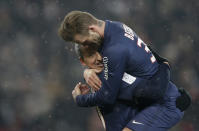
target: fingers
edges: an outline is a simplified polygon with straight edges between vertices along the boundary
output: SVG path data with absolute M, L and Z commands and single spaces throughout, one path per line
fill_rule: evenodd
M 75 90 L 73 90 L 72 93 L 73 96 L 75 94 Z
M 87 89 L 83 90 L 81 94 L 83 94 L 84 95 L 89 93 L 90 89 L 88 87 Z
M 91 79 L 93 82 L 94 83 L 99 87 L 101 87 L 101 83 L 102 83 L 98 76 L 95 74 L 94 73 L 92 78 L 91 76 Z
M 80 85 L 81 87 L 81 82 L 79 82 L 75 87 L 74 89 L 76 94 L 76 95 L 80 95 L 81 94 Z
M 72 92 L 72 96 L 75 102 L 76 102 L 76 95 L 77 97 L 76 92 L 74 89 Z
M 84 73 L 84 77 L 89 86 L 95 90 L 99 90 L 100 86 L 101 88 L 101 84 L 102 82 L 101 81 L 96 74 L 95 70 L 96 71 L 97 70 L 91 69 L 85 69 Z
M 125 128 L 121 131 L 134 131 L 128 128 Z
M 89 86 L 95 90 L 95 91 L 100 89 L 101 85 L 95 80 L 97 79 L 93 77 L 91 78 L 87 81 L 87 82 Z
M 75 86 L 75 90 L 78 90 L 80 88 L 81 84 L 81 82 L 80 82 Z
M 81 92 L 81 94 L 84 94 L 82 95 L 89 93 L 90 89 L 86 84 L 81 84 L 80 88 Z
M 102 72 L 103 68 L 101 69 L 92 69 L 97 73 L 98 73 Z
M 100 87 L 96 85 L 96 84 L 92 82 L 88 82 L 88 85 L 93 89 L 95 90 L 93 91 L 96 91 L 100 89 Z
M 101 81 L 97 75 L 96 74 L 97 73 L 99 73 L 103 70 L 101 69 L 94 69 L 95 75 L 94 73 L 94 76 L 93 76 L 97 84 L 97 85 L 101 87 L 102 82 Z
M 90 88 L 85 84 L 81 84 L 80 87 L 81 92 L 82 91 Z

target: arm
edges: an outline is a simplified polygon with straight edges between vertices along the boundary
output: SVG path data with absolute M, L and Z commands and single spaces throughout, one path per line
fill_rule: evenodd
M 122 78 L 124 71 L 126 63 L 127 57 L 127 50 L 126 52 L 124 48 L 118 48 L 117 46 L 113 46 L 115 47 L 112 47 L 104 53 L 104 59 L 103 57 L 104 65 L 104 71 L 99 75 L 103 76 L 101 80 L 102 82 L 102 87 L 97 91 L 95 93 L 83 95 L 78 95 L 76 98 L 76 103 L 80 106 L 86 107 L 91 106 L 101 106 L 114 103 L 117 97 L 119 89 L 121 86 Z

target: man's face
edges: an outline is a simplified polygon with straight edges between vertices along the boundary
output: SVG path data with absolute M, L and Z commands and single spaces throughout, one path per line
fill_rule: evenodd
M 87 66 L 92 69 L 103 69 L 102 56 L 97 52 L 95 53 L 90 56 L 84 56 L 84 60 L 82 60 L 83 64 L 85 64 Z
M 103 41 L 103 38 L 96 32 L 89 30 L 89 32 L 88 36 L 83 35 L 79 34 L 75 35 L 75 37 L 74 38 L 76 43 L 81 44 L 84 46 L 89 45 L 87 46 L 91 45 L 96 47 L 99 48 Z

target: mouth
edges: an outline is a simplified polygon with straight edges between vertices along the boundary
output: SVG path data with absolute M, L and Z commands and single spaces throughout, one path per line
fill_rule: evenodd
M 102 68 L 103 68 L 103 64 L 101 63 L 96 63 L 96 66 Z

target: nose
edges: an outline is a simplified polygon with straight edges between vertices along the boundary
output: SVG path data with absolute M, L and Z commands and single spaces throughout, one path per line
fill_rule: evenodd
M 103 60 L 102 59 L 101 55 L 97 52 L 96 54 L 97 56 L 97 60 L 99 61 Z

